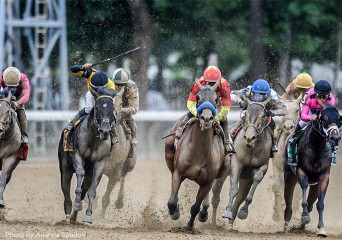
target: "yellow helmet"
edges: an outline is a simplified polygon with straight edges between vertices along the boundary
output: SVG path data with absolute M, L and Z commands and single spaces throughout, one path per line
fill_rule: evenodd
M 301 88 L 308 89 L 313 87 L 314 85 L 312 81 L 312 80 L 311 76 L 307 73 L 302 73 L 300 74 L 295 78 L 294 83 L 296 87 Z

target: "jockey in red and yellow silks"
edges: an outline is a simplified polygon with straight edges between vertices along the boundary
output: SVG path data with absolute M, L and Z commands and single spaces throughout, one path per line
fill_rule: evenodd
M 235 153 L 229 134 L 229 130 L 227 116 L 229 112 L 231 104 L 230 91 L 230 86 L 228 82 L 222 77 L 221 72 L 216 66 L 210 66 L 205 69 L 203 76 L 198 79 L 201 85 L 209 85 L 213 86 L 217 81 L 221 81 L 216 90 L 217 95 L 220 99 L 220 102 L 218 108 L 219 113 L 215 116 L 215 120 L 220 122 L 220 124 L 224 132 L 226 141 L 225 144 L 225 150 L 226 154 L 231 153 Z M 187 107 L 189 111 L 187 115 L 184 117 L 175 134 L 175 148 L 177 145 L 178 141 L 182 135 L 183 129 L 188 120 L 193 117 L 198 115 L 197 114 L 196 97 L 199 91 L 199 88 L 196 83 L 194 83 L 190 92 L 187 103 Z

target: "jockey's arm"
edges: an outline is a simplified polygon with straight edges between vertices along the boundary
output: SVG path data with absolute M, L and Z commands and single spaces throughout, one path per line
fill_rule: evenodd
M 128 106 L 122 108 L 122 113 L 125 115 L 132 115 L 136 114 L 139 109 L 139 92 L 137 87 L 135 83 L 128 83 L 131 85 L 127 88 L 128 94 Z
M 89 78 L 93 72 L 94 72 L 96 71 L 91 68 L 87 70 L 84 69 L 82 65 L 75 65 L 70 68 L 73 73 L 80 76 L 87 78 Z
M 196 102 L 189 100 L 187 102 L 187 106 L 188 110 L 192 113 L 193 116 L 197 116 L 197 113 Z
M 230 106 L 221 106 L 221 111 L 216 115 L 215 119 L 216 121 L 220 121 L 224 120 L 227 116 L 230 110 Z
M 18 104 L 22 105 L 26 105 L 28 102 L 30 95 L 30 86 L 29 81 L 26 75 L 25 74 L 21 74 L 20 79 L 20 86 L 22 90 L 20 98 L 17 101 Z

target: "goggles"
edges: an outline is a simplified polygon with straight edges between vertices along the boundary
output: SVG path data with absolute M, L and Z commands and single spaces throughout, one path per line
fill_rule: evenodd
M 257 93 L 253 93 L 252 91 L 251 96 L 251 100 L 255 102 L 262 102 L 266 100 L 267 98 L 267 94 Z
M 328 99 L 330 94 L 326 95 L 318 94 L 315 96 L 320 99 L 325 99 L 323 100 Z

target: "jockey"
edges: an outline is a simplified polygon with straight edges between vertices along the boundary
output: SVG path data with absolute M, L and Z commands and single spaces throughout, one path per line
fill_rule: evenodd
M 275 116 L 281 116 L 285 115 L 287 111 L 287 107 L 285 103 L 279 99 L 275 91 L 271 89 L 267 81 L 263 79 L 259 79 L 254 82 L 252 86 L 248 86 L 248 87 L 241 90 L 232 92 L 232 99 L 239 103 L 240 108 L 242 109 L 241 118 L 234 126 L 231 132 L 234 138 L 241 126 L 245 120 L 245 112 L 247 108 L 247 103 L 238 97 L 238 92 L 244 96 L 254 102 L 262 102 L 269 98 L 270 96 L 271 100 L 266 107 L 268 112 L 266 113 L 267 117 L 271 117 L 271 122 L 269 125 L 271 129 L 272 143 L 272 147 L 270 156 L 271 158 L 274 156 L 274 152 L 277 152 L 278 150 L 275 143 L 274 135 L 275 123 L 272 117 Z
M 203 76 L 198 79 L 202 85 L 209 85 L 213 86 L 217 81 L 221 81 L 216 91 L 217 94 L 220 99 L 221 111 L 216 115 L 215 120 L 219 121 L 225 135 L 225 153 L 235 153 L 234 148 L 230 139 L 229 132 L 227 116 L 229 112 L 231 104 L 230 93 L 230 86 L 228 82 L 222 77 L 221 72 L 216 66 L 210 66 L 205 69 Z M 174 145 L 177 146 L 178 141 L 182 135 L 183 129 L 185 125 L 191 117 L 197 116 L 196 103 L 196 96 L 199 91 L 199 89 L 196 83 L 194 83 L 190 92 L 187 103 L 187 107 L 189 111 L 187 115 L 183 119 L 175 133 L 175 141 Z
M 286 87 L 285 92 L 281 97 L 287 100 L 292 99 L 297 99 L 302 94 L 302 98 L 301 102 L 304 103 L 306 95 L 308 90 L 314 86 L 311 76 L 307 73 L 301 73 Z M 277 125 L 277 126 L 274 132 L 275 132 L 275 140 L 277 144 L 283 128 L 283 124 L 282 122 Z
M 23 154 L 23 159 L 20 160 L 26 160 L 28 149 L 27 120 L 25 110 L 25 106 L 28 102 L 30 95 L 30 84 L 28 79 L 26 75 L 20 72 L 17 68 L 13 67 L 7 67 L 4 72 L 0 72 L 0 87 L 9 87 L 12 91 L 13 95 L 16 99 L 11 103 L 16 112 L 21 131 L 21 142 L 22 140 L 21 148 L 25 150 Z
M 85 96 L 86 102 L 86 106 L 76 114 L 76 115 L 69 123 L 65 128 L 64 132 L 68 138 L 67 145 L 67 151 L 73 151 L 73 142 L 70 135 L 69 136 L 70 131 L 74 128 L 75 124 L 79 122 L 82 117 L 90 113 L 95 104 L 95 98 L 93 94 L 93 91 L 100 87 L 106 87 L 109 89 L 115 90 L 115 85 L 108 77 L 105 73 L 101 71 L 97 71 L 91 68 L 93 64 L 87 63 L 82 66 L 80 65 L 76 65 L 71 67 L 71 71 L 77 75 L 84 77 L 87 79 L 88 90 Z M 116 144 L 118 140 L 115 132 L 112 131 L 112 144 Z
M 308 125 L 310 121 L 315 121 L 317 118 L 317 111 L 321 109 L 324 110 L 326 106 L 329 102 L 333 107 L 335 103 L 335 99 L 331 91 L 331 86 L 328 81 L 324 80 L 320 80 L 315 84 L 314 88 L 311 88 L 308 92 L 305 102 L 302 107 L 301 112 L 300 120 L 294 132 L 291 140 L 292 140 L 296 137 L 298 133 L 304 126 Z
M 139 93 L 138 88 L 135 82 L 131 80 L 128 71 L 122 68 L 114 70 L 112 79 L 114 82 L 119 92 L 123 88 L 125 89 L 122 98 L 122 107 L 121 112 L 122 116 L 130 130 L 131 136 L 131 146 L 129 154 L 126 162 L 124 167 L 124 171 L 127 172 L 134 168 L 136 160 L 134 157 L 135 156 L 136 146 L 138 142 L 136 134 L 137 130 L 137 126 L 132 116 L 136 114 L 139 109 Z
M 300 73 L 287 87 L 285 90 L 285 93 L 281 96 L 286 99 L 292 99 L 290 98 L 297 99 L 301 94 L 303 98 L 304 97 L 309 89 L 313 87 L 314 86 L 311 76 L 307 73 Z

